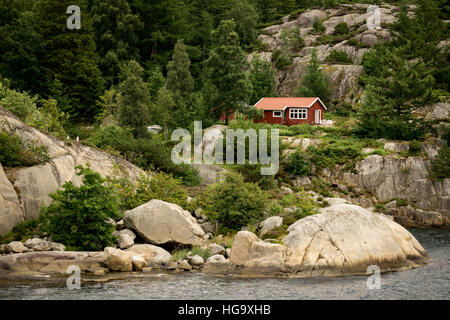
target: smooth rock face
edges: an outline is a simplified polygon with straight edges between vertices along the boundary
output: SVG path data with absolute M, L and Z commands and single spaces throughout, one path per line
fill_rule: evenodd
M 152 266 L 159 265 L 163 265 L 169 262 L 171 258 L 171 254 L 162 248 L 153 245 L 147 244 L 136 244 L 126 250 L 133 253 L 138 255 L 142 255 L 146 260 L 148 264 Z
M 8 179 L 0 162 L 0 235 L 6 234 L 15 226 L 20 223 L 25 221 L 21 206 L 20 205 L 18 197 L 11 183 Z
M 260 237 L 261 237 L 271 230 L 282 225 L 283 223 L 283 218 L 279 216 L 272 216 L 274 217 L 270 217 L 260 223 L 260 228 L 261 228 L 259 233 Z
M 344 204 L 339 204 L 321 210 L 321 214 L 310 216 L 293 223 L 288 229 L 289 234 L 282 240 L 288 247 L 288 258 L 286 262 L 286 266 L 290 272 L 295 272 L 299 275 L 305 276 L 324 275 L 337 275 L 359 273 L 365 273 L 368 266 L 377 264 L 381 270 L 393 270 L 418 266 L 427 263 L 425 251 L 413 236 L 403 227 L 379 214 L 374 214 L 367 210 L 356 205 Z
M 145 174 L 141 169 L 122 159 L 89 147 L 73 142 L 71 146 L 65 142 L 43 133 L 25 124 L 5 109 L 0 106 L 0 130 L 16 133 L 25 144 L 44 145 L 47 149 L 50 161 L 44 165 L 38 165 L 17 170 L 14 174 L 13 188 L 0 167 L 0 235 L 7 233 L 20 222 L 33 220 L 38 218 L 40 207 L 43 202 L 47 206 L 51 201 L 49 194 L 56 192 L 66 181 L 71 181 L 76 185 L 81 185 L 81 178 L 75 174 L 75 166 L 89 163 L 92 169 L 105 176 L 114 174 L 114 166 L 120 165 L 119 174 L 127 175 L 132 181 L 136 181 L 140 174 Z
M 229 259 L 212 260 L 208 259 L 208 260 L 205 264 L 202 270 L 203 273 L 210 274 L 230 274 L 235 273 L 236 265 L 232 263 L 231 263 Z
M 110 270 L 115 271 L 120 271 L 125 272 L 133 270 L 132 256 L 135 255 L 131 252 L 124 251 L 110 247 L 106 247 L 104 251 L 106 255 L 106 259 L 105 259 L 104 263 Z
M 161 244 L 169 242 L 175 242 L 183 244 L 195 245 L 199 245 L 203 244 L 203 237 L 205 233 L 188 211 L 184 210 L 178 205 L 158 200 L 151 200 L 151 201 L 131 210 L 125 212 L 124 217 L 125 226 L 135 231 L 148 242 L 155 244 Z

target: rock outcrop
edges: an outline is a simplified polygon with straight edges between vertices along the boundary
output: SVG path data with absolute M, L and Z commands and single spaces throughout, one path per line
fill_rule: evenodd
M 138 207 L 124 213 L 124 220 L 126 227 L 135 231 L 143 238 L 147 241 L 154 244 L 161 244 L 171 242 L 193 245 L 199 245 L 203 244 L 203 240 L 204 232 L 189 212 L 177 205 L 159 200 L 151 200 L 151 201 Z
M 258 276 L 283 276 L 304 277 L 319 276 L 323 275 L 332 276 L 356 274 L 366 274 L 368 266 L 377 265 L 382 271 L 393 270 L 400 270 L 417 267 L 425 264 L 429 261 L 423 248 L 409 232 L 398 224 L 380 214 L 374 213 L 355 205 L 341 203 L 322 209 L 320 214 L 312 215 L 297 221 L 288 228 L 288 235 L 282 239 L 282 244 L 269 243 L 261 240 L 253 233 L 246 231 L 241 231 L 236 234 L 232 247 L 230 260 L 220 259 L 216 261 L 207 261 L 204 268 L 206 273 L 217 274 L 232 274 Z
M 442 226 L 450 226 L 448 223 L 450 216 L 450 179 L 445 179 L 441 181 L 432 181 L 429 177 L 430 160 L 422 157 L 414 157 L 402 158 L 394 156 L 388 156 L 370 155 L 356 164 L 355 169 L 356 173 L 347 172 L 342 174 L 341 178 L 344 183 L 351 187 L 356 187 L 371 192 L 379 202 L 386 202 L 392 199 L 404 199 L 410 204 L 427 211 L 436 211 L 441 213 L 443 222 Z
M 48 205 L 51 201 L 49 194 L 57 191 L 65 182 L 70 181 L 77 185 L 81 184 L 81 178 L 75 174 L 75 166 L 80 165 L 86 166 L 88 162 L 92 169 L 98 172 L 103 176 L 112 175 L 116 173 L 127 176 L 132 180 L 136 180 L 143 171 L 130 163 L 120 158 L 84 145 L 70 141 L 62 141 L 44 133 L 25 124 L 5 109 L 0 107 L 0 130 L 14 133 L 18 135 L 24 143 L 36 146 L 42 145 L 46 148 L 50 159 L 46 164 L 25 168 L 20 168 L 11 172 L 7 180 L 4 172 L 0 165 L 0 235 L 5 234 L 20 222 L 33 220 L 37 218 L 42 204 Z M 120 169 L 115 171 L 114 167 Z

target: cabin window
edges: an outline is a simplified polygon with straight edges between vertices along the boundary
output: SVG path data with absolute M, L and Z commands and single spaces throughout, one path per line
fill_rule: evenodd
M 290 111 L 290 119 L 307 119 L 307 109 L 305 108 L 291 108 Z
M 273 117 L 282 117 L 282 111 L 273 111 Z

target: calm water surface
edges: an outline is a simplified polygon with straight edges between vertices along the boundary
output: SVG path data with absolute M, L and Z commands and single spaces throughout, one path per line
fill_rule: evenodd
M 414 229 L 409 229 L 426 250 L 429 256 L 433 259 L 433 263 L 424 267 L 406 271 L 386 273 L 381 275 L 381 289 L 368 290 L 366 285 L 367 277 L 363 276 L 304 279 L 240 279 L 225 277 L 213 277 L 200 274 L 171 274 L 137 275 L 124 279 L 101 283 L 82 283 L 81 290 L 67 290 L 64 279 L 45 278 L 38 281 L 0 282 L 0 299 L 446 299 L 450 299 L 450 230 Z

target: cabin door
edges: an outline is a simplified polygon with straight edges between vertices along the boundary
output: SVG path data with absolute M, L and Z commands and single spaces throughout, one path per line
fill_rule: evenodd
M 321 110 L 315 110 L 315 124 L 320 124 L 321 122 Z

